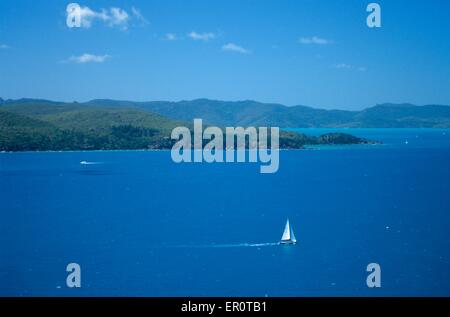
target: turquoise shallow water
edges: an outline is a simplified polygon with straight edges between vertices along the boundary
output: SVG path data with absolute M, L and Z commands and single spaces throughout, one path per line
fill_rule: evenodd
M 400 129 L 392 128 L 379 129 L 375 128 L 290 128 L 284 130 L 293 131 L 306 134 L 318 136 L 327 133 L 334 133 L 338 132 L 351 134 L 369 140 L 380 141 L 380 144 L 362 145 L 315 145 L 309 146 L 309 148 L 322 149 L 367 148 L 403 148 L 407 149 L 416 148 L 439 148 L 450 147 L 450 129 L 431 129 L 425 128 L 421 129 L 405 128 Z
M 355 129 L 348 132 L 359 136 L 384 141 L 380 146 L 333 147 L 334 151 L 281 151 L 279 172 L 274 174 L 259 174 L 259 164 L 174 164 L 168 151 L 69 152 L 63 153 L 0 153 L 0 295 L 39 296 L 111 295 L 116 296 L 228 296 L 415 295 L 450 295 L 450 167 L 450 134 L 448 130 L 398 129 Z M 366 265 L 371 262 L 380 263 L 382 271 L 382 288 L 370 290 L 366 285 Z M 67 289 L 65 266 L 71 262 L 80 263 L 82 270 L 82 288 Z M 276 246 L 289 216 L 299 243 L 292 247 Z M 320 135 L 325 130 L 306 130 Z M 80 164 L 81 160 L 99 164 Z

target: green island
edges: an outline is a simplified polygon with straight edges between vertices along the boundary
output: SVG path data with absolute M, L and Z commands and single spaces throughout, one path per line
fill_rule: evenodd
M 66 103 L 29 99 L 11 101 L 0 100 L 0 151 L 59 151 L 82 150 L 112 150 L 171 149 L 176 140 L 172 140 L 170 136 L 172 129 L 178 126 L 192 126 L 192 122 L 182 119 L 178 120 L 167 117 L 145 108 L 134 107 L 126 104 L 114 105 L 93 102 L 85 103 Z M 331 133 L 318 136 L 310 136 L 299 133 L 284 131 L 280 131 L 280 149 L 303 149 L 306 145 L 341 144 L 366 144 L 374 142 L 343 133 Z

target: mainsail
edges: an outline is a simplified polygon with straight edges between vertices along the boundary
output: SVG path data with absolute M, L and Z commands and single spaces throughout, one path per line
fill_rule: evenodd
M 287 241 L 291 240 L 291 231 L 289 222 L 289 218 L 286 223 L 285 227 L 281 240 L 283 241 Z

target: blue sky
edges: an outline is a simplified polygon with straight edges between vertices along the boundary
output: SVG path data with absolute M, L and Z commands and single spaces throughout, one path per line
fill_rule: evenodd
M 382 28 L 372 29 L 366 26 L 366 6 L 371 1 L 229 0 L 175 0 L 79 1 L 80 6 L 88 10 L 82 28 L 68 28 L 66 24 L 66 7 L 71 1 L 51 0 L 45 1 L 1 0 L 0 5 L 0 98 L 32 97 L 66 101 L 84 101 L 96 98 L 139 100 L 183 100 L 201 98 L 228 100 L 240 100 L 249 99 L 293 105 L 300 104 L 324 108 L 359 109 L 383 102 L 409 102 L 417 104 L 450 104 L 450 2 L 445 0 L 423 1 L 377 1 L 382 7 Z

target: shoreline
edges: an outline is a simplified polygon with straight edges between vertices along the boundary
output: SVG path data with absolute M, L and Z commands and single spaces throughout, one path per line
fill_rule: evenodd
M 29 153 L 87 153 L 110 152 L 161 152 L 170 151 L 173 149 L 112 149 L 110 150 L 54 150 L 32 151 L 0 151 L 0 154 Z M 358 149 L 366 148 L 377 145 L 381 145 L 383 143 L 359 143 L 355 144 L 331 144 L 323 145 L 319 144 L 311 145 L 307 145 L 302 148 L 286 148 L 278 149 L 278 151 L 311 151 L 322 150 L 326 147 L 331 148 L 344 147 L 347 149 L 351 149 L 353 147 L 358 147 Z M 224 150 L 227 151 L 237 151 L 235 150 Z M 245 151 L 249 151 L 247 148 Z

